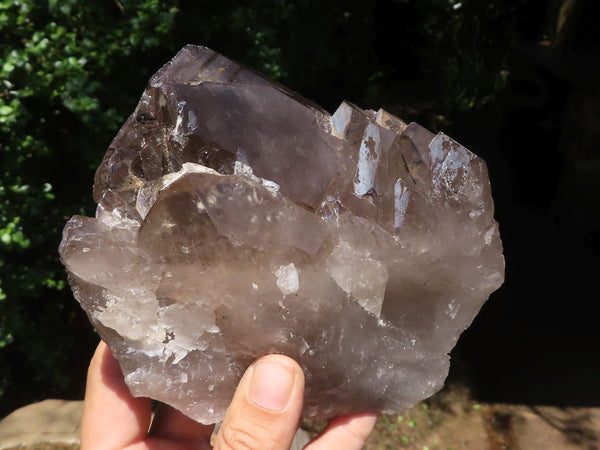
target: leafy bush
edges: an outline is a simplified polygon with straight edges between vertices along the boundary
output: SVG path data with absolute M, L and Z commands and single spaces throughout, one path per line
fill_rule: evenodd
M 65 287 L 65 277 L 56 252 L 65 218 L 75 213 L 88 213 L 92 211 L 89 194 L 94 167 L 98 162 L 110 137 L 134 102 L 139 89 L 115 93 L 115 79 L 121 75 L 131 81 L 131 67 L 123 74 L 117 74 L 117 64 L 159 46 L 167 39 L 177 10 L 166 8 L 158 1 L 112 3 L 69 0 L 41 2 L 34 0 L 15 1 L 1 0 L 0 5 L 1 62 L 0 73 L 0 340 L 0 392 L 23 376 L 59 389 L 67 388 L 69 380 L 64 362 L 73 343 L 67 327 L 75 305 Z

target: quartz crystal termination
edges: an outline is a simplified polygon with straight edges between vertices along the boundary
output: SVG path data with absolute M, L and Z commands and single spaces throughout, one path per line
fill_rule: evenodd
M 303 416 L 322 418 L 365 411 L 395 412 L 411 406 L 442 388 L 449 368 L 449 352 L 487 298 L 503 281 L 504 261 L 485 162 L 442 133 L 435 135 L 414 123 L 407 124 L 383 110 L 364 110 L 344 101 L 333 115 L 293 93 L 205 47 L 187 46 L 153 76 L 136 109 L 117 134 L 95 175 L 94 197 L 98 205 L 95 218 L 75 216 L 66 225 L 59 250 L 75 296 L 119 361 L 132 394 L 164 401 L 202 423 L 221 421 L 243 370 L 257 357 L 274 352 L 288 354 L 302 365 L 307 381 Z

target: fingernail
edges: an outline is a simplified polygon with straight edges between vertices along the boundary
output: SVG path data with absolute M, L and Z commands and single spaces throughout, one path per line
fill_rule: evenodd
M 281 364 L 267 360 L 257 360 L 252 370 L 249 392 L 249 398 L 256 404 L 266 409 L 274 411 L 280 411 L 284 409 L 289 402 L 293 387 L 295 375 L 293 371 Z

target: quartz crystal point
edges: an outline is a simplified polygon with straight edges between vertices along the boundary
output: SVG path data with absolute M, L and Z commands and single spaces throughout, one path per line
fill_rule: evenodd
M 443 133 L 435 135 L 415 123 L 407 124 L 385 111 L 364 110 L 344 101 L 333 115 L 288 90 L 206 48 L 188 45 L 152 77 L 137 107 L 113 141 L 95 176 L 94 197 L 98 205 L 95 218 L 74 216 L 65 227 L 60 250 L 75 296 L 119 360 L 132 394 L 161 400 L 204 424 L 221 420 L 243 371 L 257 357 L 274 352 L 287 354 L 302 364 L 307 383 L 303 416 L 322 418 L 364 411 L 394 412 L 409 407 L 440 389 L 449 370 L 449 352 L 484 302 L 503 281 L 504 261 L 485 162 Z

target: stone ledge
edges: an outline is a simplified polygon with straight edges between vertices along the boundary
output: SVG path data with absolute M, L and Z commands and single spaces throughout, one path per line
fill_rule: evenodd
M 67 449 L 78 448 L 80 440 L 79 435 L 79 426 L 82 410 L 83 401 L 70 401 L 51 399 L 28 405 L 16 410 L 0 421 L 0 450 L 21 449 L 41 450 L 48 448 L 56 449 L 61 448 Z

